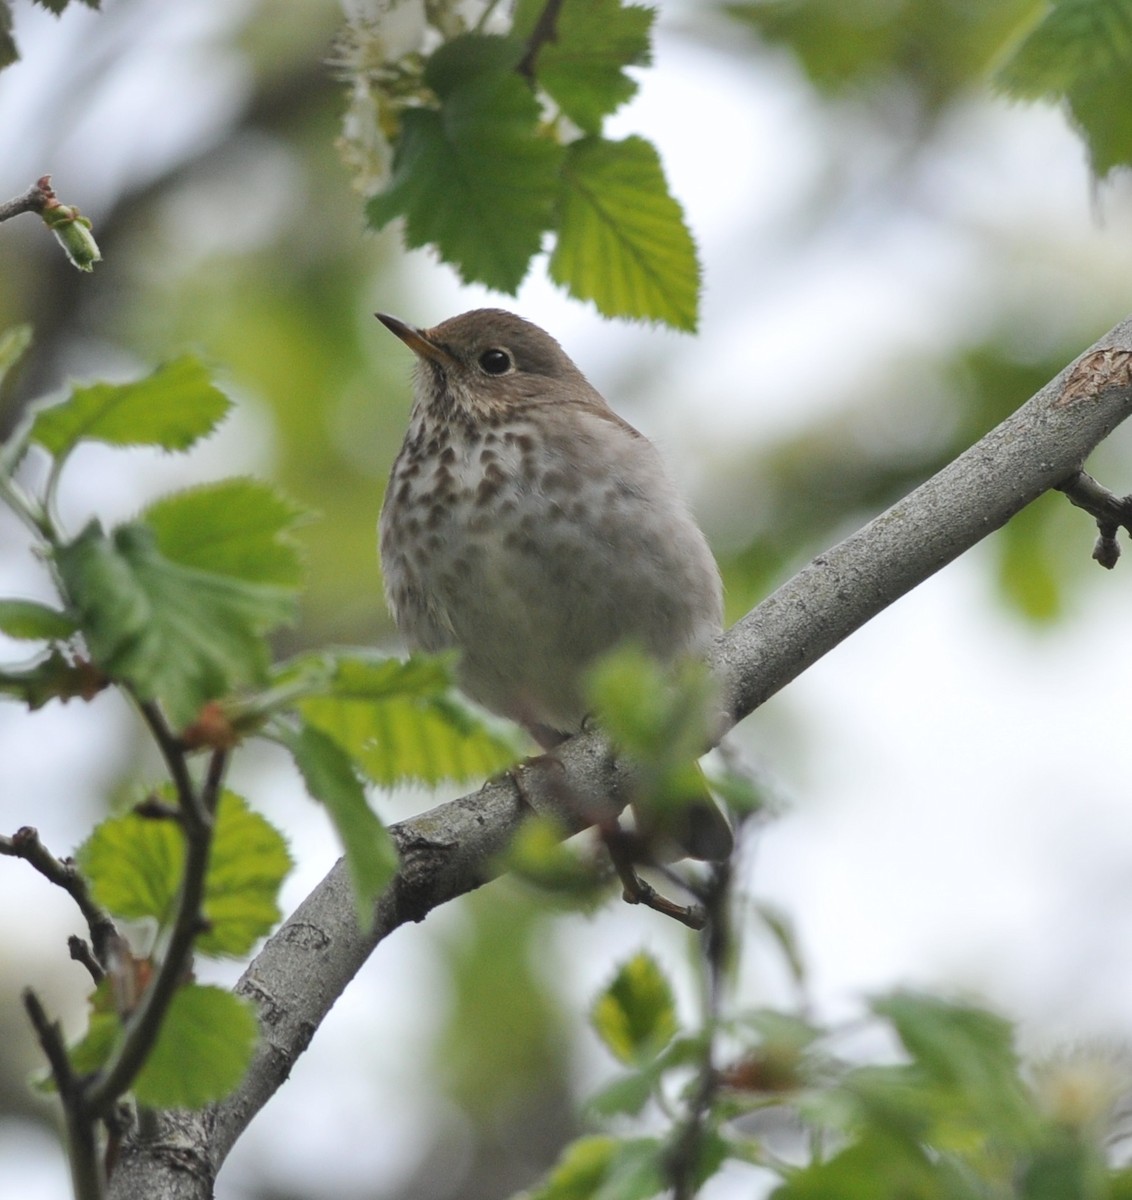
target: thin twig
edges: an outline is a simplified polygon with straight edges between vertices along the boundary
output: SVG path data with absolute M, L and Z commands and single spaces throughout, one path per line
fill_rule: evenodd
M 557 40 L 557 22 L 564 0 L 548 0 L 532 29 L 523 57 L 516 68 L 518 72 L 529 80 L 533 80 L 538 56 L 544 44 Z
M 193 943 L 203 924 L 202 908 L 213 833 L 212 812 L 220 792 L 228 758 L 227 751 L 215 750 L 210 762 L 206 781 L 200 793 L 192 785 L 183 756 L 166 732 L 171 754 L 170 769 L 175 779 L 185 778 L 188 791 L 177 790 L 182 812 L 182 828 L 186 841 L 186 856 L 173 927 L 163 959 L 133 1014 L 126 1022 L 124 1036 L 115 1054 L 88 1086 L 85 1099 L 91 1111 L 102 1116 L 109 1115 L 119 1098 L 129 1089 L 154 1046 L 169 1006 L 190 962 Z M 156 709 L 152 709 L 162 730 L 165 725 Z
M 202 827 L 209 825 L 209 814 L 202 804 L 189 772 L 184 748 L 177 737 L 171 732 L 159 707 L 153 701 L 139 701 L 137 707 L 158 746 L 170 775 L 182 815 Z
M 99 1161 L 94 1119 L 83 1100 L 81 1081 L 75 1074 L 67 1053 L 60 1024 L 50 1020 L 36 994 L 29 988 L 23 992 L 23 1002 L 49 1064 L 63 1107 L 67 1129 L 69 1158 L 75 1200 L 102 1200 L 105 1194 L 105 1177 Z
M 96 986 L 100 983 L 105 976 L 105 971 L 94 955 L 89 944 L 83 939 L 75 935 L 68 937 L 68 945 L 71 958 L 87 968 Z
M 1076 472 L 1067 480 L 1057 486 L 1075 506 L 1081 508 L 1094 517 L 1098 528 L 1098 538 L 1093 551 L 1093 558 L 1107 569 L 1112 569 L 1120 557 L 1120 546 L 1116 539 L 1121 527 L 1132 535 L 1132 494 L 1120 498 L 1083 470 Z
M 732 878 L 732 859 L 714 864 L 705 896 L 706 930 L 702 943 L 706 975 L 705 1017 L 702 1054 L 698 1077 L 685 1120 L 667 1155 L 666 1166 L 674 1200 L 690 1200 L 696 1193 L 703 1143 L 712 1106 L 719 1087 L 719 1077 L 715 1065 L 715 1037 L 721 1017 L 724 978 L 731 947 L 731 937 L 729 904 Z
M 0 204 L 0 223 L 26 212 L 41 214 L 50 202 L 56 198 L 50 183 L 51 175 L 44 175 L 21 195 Z
M 43 844 L 35 827 L 23 826 L 12 837 L 0 836 L 0 854 L 24 859 L 52 883 L 66 891 L 76 903 L 87 923 L 96 957 L 103 961 L 109 941 L 117 935 L 117 928 L 110 914 L 93 900 L 86 882 L 71 860 L 56 858 Z

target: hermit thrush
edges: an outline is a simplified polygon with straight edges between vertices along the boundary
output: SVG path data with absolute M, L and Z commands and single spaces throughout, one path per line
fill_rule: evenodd
M 523 725 L 545 750 L 579 731 L 587 714 L 584 687 L 587 670 L 605 653 L 632 642 L 663 663 L 704 652 L 722 627 L 720 575 L 708 545 L 649 440 L 616 415 L 553 338 L 536 325 L 505 311 L 486 309 L 465 313 L 424 331 L 380 313 L 378 318 L 417 354 L 414 401 L 406 439 L 394 463 L 380 521 L 381 559 L 388 603 L 405 640 L 428 651 L 459 649 L 458 681 L 472 700 Z M 701 858 L 725 858 L 731 847 L 731 830 L 707 798 L 692 806 L 679 840 L 682 852 Z

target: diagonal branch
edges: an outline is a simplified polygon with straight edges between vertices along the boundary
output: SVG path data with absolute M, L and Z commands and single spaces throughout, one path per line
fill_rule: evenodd
M 529 764 L 508 777 L 392 828 L 401 856 L 400 871 L 379 903 L 372 931 L 359 932 L 346 868 L 339 862 L 252 961 L 237 988 L 260 1003 L 264 1039 L 238 1092 L 203 1114 L 164 1114 L 157 1139 L 126 1144 L 112 1183 L 112 1200 L 206 1200 L 221 1163 L 251 1119 L 282 1084 L 330 1007 L 375 947 L 392 931 L 487 881 L 529 806 L 554 813 L 571 833 L 621 805 L 628 794 L 628 769 L 616 761 L 599 730 L 579 735 L 556 751 L 553 769 Z M 725 634 L 716 645 L 712 661 L 726 695 L 725 727 L 738 722 L 874 616 L 999 527 L 1040 494 L 1069 480 L 1096 446 L 1132 413 L 1132 389 L 1127 370 L 1097 373 L 1096 358 L 1132 363 L 1132 318 L 1118 326 L 997 428 L 914 492 L 799 572 Z

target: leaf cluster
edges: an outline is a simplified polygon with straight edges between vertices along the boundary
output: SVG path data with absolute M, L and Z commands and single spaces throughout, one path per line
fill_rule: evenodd
M 649 62 L 653 10 L 618 0 L 565 0 L 560 4 L 519 0 L 509 33 L 463 31 L 420 60 L 418 87 L 409 95 L 385 96 L 385 113 L 392 128 L 393 164 L 390 181 L 367 205 L 368 220 L 378 229 L 403 216 L 406 241 L 413 248 L 432 244 L 463 278 L 514 295 L 549 233 L 555 240 L 549 263 L 550 276 L 575 297 L 592 301 L 602 313 L 663 322 L 691 331 L 696 324 L 700 268 L 680 207 L 669 193 L 656 149 L 642 137 L 611 140 L 602 135 L 603 121 L 635 93 L 637 85 L 625 69 Z
M 19 51 L 11 32 L 12 26 L 12 7 L 9 0 L 0 0 L 0 70 L 10 65 L 19 59 Z M 59 16 L 73 0 L 36 0 L 40 5 Z M 100 0 L 81 0 L 89 7 L 97 10 L 100 6 Z
M 170 772 L 134 808 L 101 822 L 76 854 L 76 865 L 103 929 L 120 920 L 150 930 L 150 948 L 139 954 L 120 935 L 95 939 L 93 965 L 99 977 L 88 1032 L 52 1074 L 62 1093 L 81 1077 L 91 1113 L 107 1112 L 106 1079 L 120 1080 L 143 1105 L 194 1107 L 228 1093 L 243 1076 L 256 1042 L 255 1013 L 233 993 L 193 983 L 188 958 L 174 960 L 174 946 L 211 956 L 244 957 L 279 919 L 278 891 L 292 863 L 283 837 L 243 799 L 219 786 L 229 754 L 246 738 L 266 738 L 288 749 L 312 796 L 323 803 L 344 845 L 363 925 L 399 863 L 390 836 L 368 802 L 366 787 L 478 777 L 513 760 L 516 748 L 456 699 L 448 661 L 394 660 L 346 649 L 273 664 L 271 634 L 296 619 L 304 567 L 292 532 L 307 515 L 268 483 L 250 478 L 227 478 L 160 497 L 131 520 L 107 527 L 93 514 L 76 535 L 64 529 L 54 510 L 59 478 L 83 443 L 184 451 L 214 430 L 231 405 L 197 360 L 183 357 L 134 382 L 76 386 L 58 403 L 36 406 L 0 450 L 0 499 L 24 522 L 51 576 L 56 603 L 18 597 L 0 598 L 0 632 L 34 650 L 30 661 L 0 666 L 0 693 L 33 709 L 53 700 L 91 699 L 107 686 L 121 689 L 153 735 Z M 27 347 L 31 335 L 20 329 L 0 338 L 0 379 Z M 32 455 L 47 459 L 46 472 L 22 469 Z
M 933 120 L 946 106 L 989 84 L 1013 99 L 1062 104 L 1086 144 L 1094 173 L 1101 179 L 1115 168 L 1132 165 L 1132 121 L 1127 100 L 1132 78 L 1132 5 L 1128 0 L 1000 0 L 993 4 L 972 4 L 964 0 L 917 0 L 880 7 L 868 0 L 755 0 L 723 6 L 730 16 L 752 28 L 767 42 L 789 47 L 812 84 L 824 94 L 837 97 L 883 91 L 898 82 L 901 97 L 915 96 L 921 117 Z
M 643 1200 L 672 1192 L 677 1167 L 691 1165 L 692 1193 L 728 1163 L 757 1166 L 780 1177 L 774 1200 L 808 1200 L 833 1196 L 877 1200 L 1043 1200 L 1066 1196 L 1115 1200 L 1132 1195 L 1132 1172 L 1108 1166 L 1103 1148 L 1118 1097 L 1103 1059 L 1028 1069 L 1018 1059 L 1009 1022 L 977 1005 L 904 990 L 878 997 L 869 1004 L 868 1020 L 898 1046 L 893 1062 L 861 1065 L 836 1053 L 843 1030 L 820 1026 L 787 1011 L 758 1010 L 729 1017 L 698 1032 L 681 1027 L 671 986 L 655 959 L 642 951 L 623 964 L 592 1006 L 592 1026 L 607 1050 L 627 1071 L 604 1086 L 590 1101 L 591 1118 L 610 1132 L 589 1133 L 569 1145 L 545 1181 L 531 1193 L 535 1200 Z M 799 1166 L 795 1144 L 788 1159 L 778 1153 L 783 1123 L 759 1119 L 776 1111 L 792 1113 L 810 1147 Z M 642 1138 L 636 1126 L 661 1119 L 662 1133 Z M 1101 1081 L 1091 1093 L 1081 1070 L 1093 1070 Z M 694 1113 L 696 1137 L 689 1139 L 689 1113 Z

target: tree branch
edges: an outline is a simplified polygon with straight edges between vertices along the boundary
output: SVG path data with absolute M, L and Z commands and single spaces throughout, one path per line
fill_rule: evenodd
M 1073 504 L 1090 513 L 1097 523 L 1098 533 L 1092 556 L 1101 565 L 1110 570 L 1115 567 L 1121 552 L 1117 537 L 1121 527 L 1132 535 L 1132 495 L 1118 497 L 1084 471 L 1078 471 L 1069 480 L 1057 486 Z
M 116 926 L 110 914 L 93 900 L 86 882 L 70 860 L 59 860 L 45 847 L 34 827 L 23 826 L 12 837 L 0 836 L 0 854 L 24 859 L 52 883 L 66 891 L 76 903 L 87 923 L 95 956 L 104 964 L 108 946 L 118 936 Z
M 245 1126 L 281 1085 L 329 1009 L 374 948 L 393 930 L 489 880 L 528 807 L 552 813 L 572 833 L 622 805 L 629 794 L 629 769 L 617 761 L 599 730 L 577 736 L 556 750 L 554 766 L 535 761 L 477 791 L 392 828 L 401 856 L 400 871 L 379 903 L 372 931 L 359 931 L 346 869 L 340 861 L 260 951 L 237 986 L 260 1006 L 263 1039 L 243 1084 L 228 1100 L 199 1114 L 163 1114 L 156 1140 L 126 1143 L 110 1187 L 113 1200 L 207 1200 L 216 1173 Z M 1132 359 L 1132 319 L 1119 325 L 1008 419 L 925 484 L 831 550 L 819 556 L 727 632 L 714 647 L 713 663 L 726 699 L 720 736 L 875 615 L 996 529 L 1043 492 L 1070 480 L 1093 449 L 1132 413 L 1132 391 L 1127 368 Z
M 26 212 L 32 212 L 42 215 L 49 202 L 55 199 L 55 194 L 51 186 L 51 175 L 44 175 L 21 195 L 0 204 L 0 223 Z

